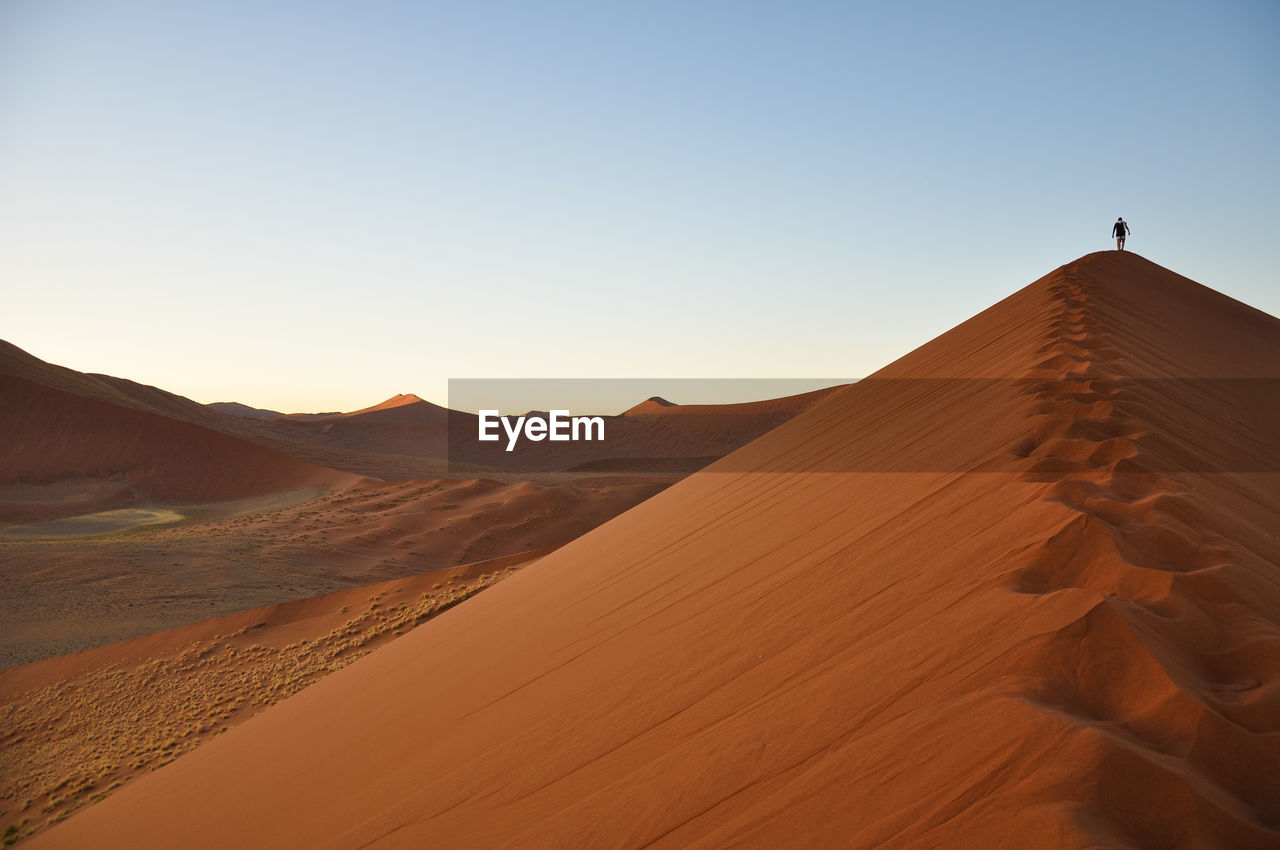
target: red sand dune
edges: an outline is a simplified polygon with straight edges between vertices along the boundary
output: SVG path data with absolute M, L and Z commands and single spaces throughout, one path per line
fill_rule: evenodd
M 35 839 L 31 847 L 812 846 L 1080 847 L 1101 846 L 1276 847 L 1280 837 L 1280 475 L 1264 462 L 1280 456 L 1280 428 L 1264 430 L 1238 414 L 1252 384 L 1191 381 L 1187 378 L 1280 379 L 1280 322 L 1130 253 L 1104 253 L 1065 266 L 700 473 Z M 1277 401 L 1250 397 L 1274 417 Z
M 343 418 L 355 417 L 378 412 L 396 410 L 407 407 L 416 408 L 424 405 L 443 411 L 443 409 L 424 400 L 413 394 L 397 394 L 375 405 L 352 412 L 340 414 Z
M 269 432 L 260 425 L 229 414 L 219 409 L 228 405 L 205 405 L 156 387 L 102 374 L 84 373 L 46 362 L 8 342 L 0 340 L 0 375 L 23 379 L 61 391 L 194 424 L 243 438 L 254 440 Z M 0 406 L 0 413 L 7 412 Z
M 275 414 L 277 418 L 289 421 L 304 421 L 315 422 L 367 417 L 365 421 L 376 422 L 396 422 L 400 423 L 419 422 L 436 425 L 446 410 L 413 394 L 397 394 L 377 404 L 349 412 Z M 241 405 L 234 405 L 242 417 L 258 411 Z M 221 403 L 218 407 L 231 411 L 233 403 Z M 367 416 L 370 414 L 382 414 L 377 416 Z
M 734 450 L 822 400 L 836 388 L 829 388 L 790 397 L 738 404 L 676 405 L 651 399 L 618 416 L 604 416 L 606 441 L 562 443 L 522 441 L 514 452 L 506 451 L 506 441 L 482 442 L 477 439 L 477 416 L 451 410 L 410 395 L 399 395 L 359 412 L 329 415 L 294 414 L 270 423 L 280 438 L 339 450 L 446 459 L 466 470 L 545 473 L 554 472 L 604 472 L 689 473 Z
M 216 402 L 205 405 L 210 409 L 243 419 L 262 420 L 270 420 L 283 417 L 285 414 L 270 409 L 256 408 L 237 402 Z
M 89 650 L 0 671 L 0 699 L 4 721 L 0 728 L 0 828 L 6 840 L 26 837 L 159 767 L 453 606 L 548 553 L 542 549 L 253 609 Z
M 732 415 L 741 416 L 745 415 L 758 416 L 773 414 L 797 415 L 843 387 L 843 385 L 829 387 L 791 396 L 751 402 L 727 404 L 677 404 L 660 397 L 652 397 L 628 409 L 622 416 L 636 417 L 664 415 L 669 416 Z
M 216 617 L 74 653 L 57 656 L 0 671 L 0 694 L 7 698 L 22 692 L 64 683 L 89 673 L 120 666 L 137 665 L 155 658 L 178 655 L 194 643 L 216 640 L 227 635 L 248 635 L 253 641 L 276 649 L 302 638 L 313 639 L 349 621 L 348 608 L 359 607 L 372 596 L 383 597 L 391 593 L 407 598 L 444 585 L 454 592 L 456 583 L 466 591 L 478 576 L 514 570 L 555 550 L 554 546 L 473 562 L 465 565 L 435 569 L 402 578 L 367 584 L 319 595 L 284 601 Z
M 195 424 L 69 392 L 19 377 L 0 374 L 0 446 L 0 485 L 23 490 L 22 498 L 0 503 L 0 520 L 18 521 L 83 513 L 146 498 L 165 501 L 194 502 L 234 499 L 321 484 L 351 483 L 359 477 L 328 469 Z M 39 502 L 40 485 L 65 485 L 72 481 L 85 483 L 88 493 L 83 499 Z
M 602 477 L 546 486 L 531 482 L 504 484 L 486 479 L 383 482 L 367 479 L 320 494 L 317 488 L 240 501 L 181 508 L 188 520 L 89 539 L 42 540 L 0 536 L 0 667 L 35 661 L 287 599 L 312 596 L 356 584 L 360 585 L 563 544 L 615 517 L 668 486 L 672 480 Z
M 667 409 L 677 407 L 676 403 L 671 402 L 666 399 L 659 396 L 653 396 L 640 403 L 635 405 L 627 410 L 621 415 L 628 416 L 649 415 L 662 412 Z
M 241 418 L 218 427 L 306 459 L 391 480 L 473 472 L 575 473 L 630 472 L 687 474 L 736 449 L 805 410 L 838 389 L 833 387 L 788 397 L 736 404 L 676 405 L 655 397 L 639 404 L 619 416 L 606 416 L 606 441 L 563 443 L 522 441 L 515 453 L 506 451 L 506 441 L 479 442 L 476 415 L 450 410 L 412 395 L 398 395 L 371 407 L 350 413 L 285 415 L 271 418 L 268 412 L 227 402 L 209 406 Z M 404 462 L 411 458 L 440 459 L 441 468 L 425 470 Z
M 316 443 L 315 435 L 324 431 L 339 414 L 302 414 L 288 417 L 234 403 L 201 404 L 162 389 L 107 375 L 82 373 L 44 361 L 0 339 L 0 375 L 23 379 L 63 392 L 196 425 L 237 438 L 319 465 L 354 473 L 399 480 L 439 476 L 447 467 L 443 462 L 389 454 L 421 445 L 422 439 L 403 439 L 402 434 L 389 439 L 375 430 L 370 441 L 367 434 L 339 432 L 334 446 Z M 18 414 L 0 405 L 0 422 Z

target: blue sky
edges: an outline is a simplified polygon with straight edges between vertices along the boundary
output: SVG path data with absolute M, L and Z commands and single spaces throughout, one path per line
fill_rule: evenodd
M 1131 250 L 1276 315 L 1280 309 L 1280 5 L 1268 0 L 1187 3 L 407 2 L 318 3 L 6 0 L 0 17 L 0 336 L 49 361 L 155 384 L 201 401 L 234 400 L 284 410 L 355 409 L 402 391 L 443 401 L 449 377 L 856 377 L 865 375 L 1070 259 L 1111 246 L 1108 229 L 1118 214 L 1132 222 Z

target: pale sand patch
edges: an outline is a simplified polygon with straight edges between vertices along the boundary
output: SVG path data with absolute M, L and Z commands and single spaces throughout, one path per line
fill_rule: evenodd
M 129 508 L 104 511 L 39 523 L 11 526 L 0 531 L 0 537 L 30 539 L 96 536 L 115 533 L 139 527 L 174 523 L 186 518 L 182 513 L 168 509 L 158 509 Z

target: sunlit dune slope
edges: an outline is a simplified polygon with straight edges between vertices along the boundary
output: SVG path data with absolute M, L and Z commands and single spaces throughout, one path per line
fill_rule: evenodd
M 1280 322 L 1132 254 L 1104 253 L 1070 263 L 700 473 L 39 837 L 31 847 L 563 847 L 654 846 L 1275 847 L 1280 840 L 1280 481 L 1276 396 L 1257 391 L 1280 376 Z
M 0 671 L 0 824 L 6 838 L 27 836 L 159 767 L 456 604 L 552 550 L 541 549 L 245 611 L 93 649 Z
M 12 528 L 0 533 L 0 635 L 0 667 L 25 663 L 277 602 L 566 543 L 665 488 L 671 481 L 634 478 L 600 478 L 550 486 L 527 482 L 504 484 L 490 480 L 395 482 L 365 480 L 320 494 L 316 488 L 242 501 L 182 507 L 186 521 L 92 538 L 14 537 Z

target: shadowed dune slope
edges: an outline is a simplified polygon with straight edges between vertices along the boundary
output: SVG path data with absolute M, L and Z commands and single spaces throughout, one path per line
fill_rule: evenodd
M 1265 466 L 1280 437 L 1238 413 L 1258 380 L 1280 378 L 1280 322 L 1136 256 L 1103 252 L 1065 266 L 682 483 L 35 839 L 31 847 L 148 847 L 691 846 L 1276 847 L 1280 831 L 1280 476 Z
M 282 417 L 286 414 L 268 409 L 256 408 L 237 402 L 216 402 L 205 405 L 210 409 L 240 418 L 259 420 L 269 420 Z
M 0 518 L 33 519 L 81 513 L 142 499 L 190 502 L 234 499 L 314 485 L 354 482 L 358 477 L 299 460 L 238 438 L 150 412 L 68 392 L 14 376 L 0 374 L 0 394 L 5 412 L 0 418 L 0 442 L 5 448 L 0 460 L 0 485 L 35 487 L 85 482 L 85 496 L 65 500 L 40 502 L 31 498 L 0 504 Z
M 252 425 L 222 411 L 216 405 L 203 405 L 189 399 L 153 386 L 142 384 L 126 379 L 100 374 L 84 373 L 44 361 L 4 340 L 0 340 L 0 375 L 19 378 L 71 394 L 160 415 L 249 439 L 262 432 Z

